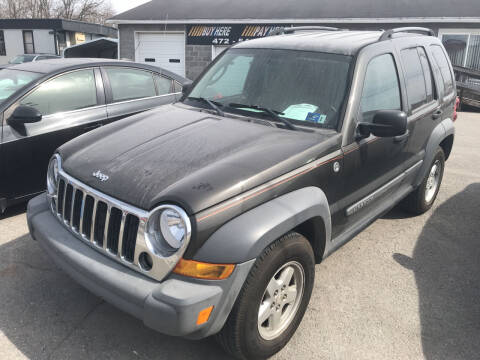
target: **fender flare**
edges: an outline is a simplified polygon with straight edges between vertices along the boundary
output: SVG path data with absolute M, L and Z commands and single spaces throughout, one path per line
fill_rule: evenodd
M 324 224 L 325 243 L 331 240 L 331 219 L 328 201 L 324 192 L 319 187 L 306 187 L 275 198 L 254 208 L 231 220 L 218 229 L 202 246 L 193 258 L 194 260 L 213 263 L 242 263 L 258 257 L 266 247 L 289 231 L 308 220 L 317 217 L 321 217 Z
M 418 187 L 422 182 L 426 175 L 434 158 L 436 149 L 438 148 L 444 139 L 451 135 L 455 135 L 455 130 L 453 122 L 450 118 L 445 119 L 435 127 L 428 141 L 425 151 L 425 155 L 422 166 L 419 171 L 417 177 L 414 182 L 414 187 Z

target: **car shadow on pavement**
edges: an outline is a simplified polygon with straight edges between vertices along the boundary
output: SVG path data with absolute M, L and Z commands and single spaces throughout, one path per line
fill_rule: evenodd
M 228 359 L 226 355 L 211 338 L 198 341 L 193 341 L 162 335 L 144 326 L 142 322 L 118 310 L 80 286 L 54 265 L 38 244 L 27 234 L 0 246 L 0 330 L 12 344 L 12 350 L 1 349 L 0 352 L 14 354 L 15 348 L 28 358 L 33 359 L 198 359 Z
M 419 294 L 419 307 L 423 353 L 426 359 L 478 359 L 480 352 L 480 183 L 470 185 L 461 192 L 442 203 L 430 216 L 419 237 L 411 258 L 397 253 L 392 256 L 398 263 L 414 272 Z

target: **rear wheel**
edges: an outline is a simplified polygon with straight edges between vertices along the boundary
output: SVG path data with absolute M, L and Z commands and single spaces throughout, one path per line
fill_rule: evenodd
M 226 351 L 238 359 L 263 359 L 271 356 L 282 349 L 294 334 L 302 319 L 310 299 L 314 280 L 314 255 L 311 245 L 302 235 L 292 232 L 282 237 L 266 248 L 262 254 L 255 263 L 241 291 L 224 327 L 218 335 L 217 339 Z
M 439 147 L 436 152 L 435 156 L 425 177 L 420 186 L 405 199 L 402 204 L 404 209 L 415 214 L 423 214 L 431 208 L 438 194 L 442 182 L 445 163 L 445 156 L 441 147 Z

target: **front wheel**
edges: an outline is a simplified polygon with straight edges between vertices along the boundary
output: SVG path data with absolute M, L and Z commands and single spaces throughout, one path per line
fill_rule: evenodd
M 224 327 L 218 335 L 217 339 L 226 351 L 238 359 L 261 359 L 268 358 L 282 349 L 294 334 L 302 319 L 308 305 L 313 287 L 315 273 L 314 268 L 315 264 L 313 250 L 308 240 L 298 233 L 291 232 L 267 247 L 255 263 L 241 291 Z
M 437 150 L 433 160 L 427 173 L 420 186 L 403 201 L 403 208 L 408 211 L 417 215 L 422 214 L 429 210 L 432 206 L 437 196 L 442 182 L 445 163 L 445 156 L 441 146 Z

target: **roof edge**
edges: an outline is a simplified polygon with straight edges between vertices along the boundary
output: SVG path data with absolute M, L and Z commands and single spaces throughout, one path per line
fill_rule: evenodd
M 320 23 L 324 24 L 331 23 L 352 23 L 356 24 L 361 23 L 480 23 L 480 17 L 398 17 L 396 18 L 334 18 L 290 19 L 202 19 L 189 19 L 167 20 L 127 20 L 111 18 L 105 22 L 109 24 L 196 24 L 243 24 L 246 22 L 264 24 L 297 24 Z

